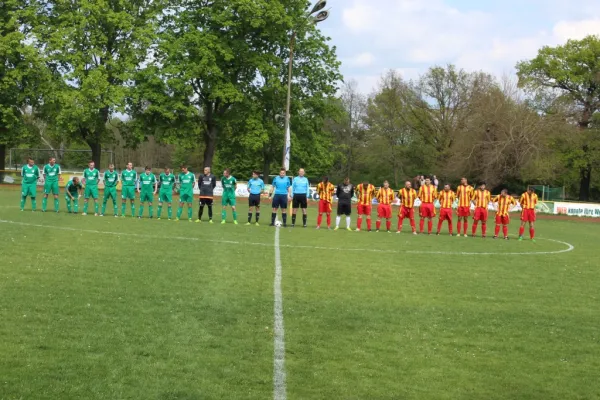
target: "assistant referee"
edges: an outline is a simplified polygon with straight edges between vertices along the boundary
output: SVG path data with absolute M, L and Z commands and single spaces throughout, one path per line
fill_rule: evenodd
M 309 193 L 309 182 L 305 176 L 305 171 L 302 167 L 298 172 L 298 176 L 293 179 L 292 186 L 292 227 L 296 226 L 295 225 L 296 219 L 296 215 L 298 208 L 301 208 L 303 213 L 303 227 L 306 228 L 307 226 L 307 201 Z

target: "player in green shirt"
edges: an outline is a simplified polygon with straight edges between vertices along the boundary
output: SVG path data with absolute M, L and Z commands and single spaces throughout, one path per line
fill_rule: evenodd
M 172 214 L 172 194 L 174 189 L 175 183 L 175 176 L 171 173 L 169 168 L 165 168 L 163 173 L 160 174 L 159 178 L 160 184 L 159 197 L 159 201 L 157 213 L 157 217 L 160 221 L 161 217 L 162 209 L 163 202 L 166 202 L 168 207 L 168 219 L 171 220 Z
M 180 196 L 180 201 L 177 213 L 176 221 L 180 221 L 179 220 L 181 216 L 184 204 L 187 203 L 187 207 L 188 215 L 189 222 L 192 222 L 193 206 L 193 190 L 195 182 L 195 177 L 193 173 L 189 172 L 187 166 L 181 166 L 181 172 L 178 177 L 180 188 L 179 194 Z
M 119 179 L 118 174 L 115 170 L 113 164 L 109 164 L 109 169 L 105 171 L 103 176 L 104 186 L 104 192 L 103 196 L 101 216 L 104 216 L 106 210 L 106 206 L 109 199 L 112 199 L 114 213 L 114 217 L 118 217 L 117 198 L 117 187 Z
M 20 206 L 20 210 L 23 211 L 24 209 L 25 203 L 28 196 L 31 198 L 32 207 L 32 211 L 35 211 L 37 206 L 36 199 L 37 183 L 40 173 L 39 168 L 34 163 L 33 159 L 29 158 L 27 161 L 28 163 L 22 167 L 21 173 L 22 179 L 22 190 Z
M 145 167 L 145 173 L 140 175 L 140 187 L 138 191 L 140 194 L 140 204 L 138 218 L 142 218 L 144 209 L 145 202 L 148 202 L 149 206 L 149 216 L 152 220 L 153 216 L 153 204 L 154 196 L 157 191 L 157 186 L 158 184 L 155 175 L 151 171 L 150 167 Z
M 84 196 L 84 209 L 82 215 L 87 215 L 88 207 L 88 202 L 90 197 L 94 200 L 94 204 L 95 216 L 97 216 L 99 211 L 98 198 L 98 185 L 100 178 L 100 173 L 95 167 L 94 161 L 90 161 L 88 164 L 88 168 L 84 170 L 83 177 L 85 181 Z
M 83 191 L 83 187 L 78 177 L 73 177 L 67 184 L 65 188 L 65 196 L 68 213 L 74 212 L 76 215 L 78 212 L 78 201 L 81 196 L 81 192 Z M 74 211 L 72 211 L 72 202 L 74 206 Z
M 44 197 L 42 201 L 42 211 L 45 212 L 47 207 L 47 202 L 48 196 L 51 192 L 54 197 L 54 208 L 57 213 L 59 210 L 59 177 L 61 174 L 61 168 L 56 162 L 55 158 L 51 157 L 48 164 L 45 165 L 43 169 L 44 183 Z
M 223 188 L 222 199 L 222 207 L 221 218 L 222 216 L 221 224 L 226 224 L 226 207 L 231 206 L 234 224 L 238 224 L 237 220 L 236 203 L 236 199 L 235 195 L 237 184 L 235 177 L 231 176 L 230 169 L 225 169 L 221 182 Z
M 122 195 L 122 199 L 121 216 L 125 218 L 126 203 L 129 198 L 131 205 L 131 213 L 132 217 L 135 217 L 135 191 L 137 180 L 137 172 L 134 170 L 131 162 L 128 162 L 126 170 L 121 171 Z

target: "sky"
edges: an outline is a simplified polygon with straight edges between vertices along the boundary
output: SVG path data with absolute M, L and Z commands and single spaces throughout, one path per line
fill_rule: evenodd
M 331 44 L 337 47 L 337 54 L 342 63 L 341 68 L 345 81 L 356 80 L 360 91 L 369 95 L 377 86 L 382 74 L 391 69 L 397 70 L 406 79 L 415 79 L 432 66 L 452 63 L 468 71 L 484 71 L 500 77 L 515 74 L 515 64 L 519 61 L 535 57 L 539 48 L 546 45 L 553 46 L 564 43 L 569 39 L 580 39 L 589 34 L 600 34 L 600 0 L 371 0 L 329 0 L 326 8 L 330 8 L 330 18 L 320 24 L 321 31 L 331 38 Z

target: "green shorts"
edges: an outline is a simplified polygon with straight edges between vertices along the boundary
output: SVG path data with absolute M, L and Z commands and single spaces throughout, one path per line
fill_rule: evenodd
M 106 200 L 110 199 L 111 198 L 114 200 L 118 199 L 117 198 L 117 192 L 116 187 L 106 187 L 105 186 L 103 199 Z
M 98 187 L 96 186 L 86 186 L 84 192 L 84 198 L 86 199 L 90 198 L 90 197 L 94 199 L 98 199 Z
M 166 191 L 162 192 L 159 192 L 159 202 L 161 203 L 165 202 L 166 203 L 172 203 L 172 191 Z
M 122 189 L 122 196 L 121 196 L 123 200 L 127 200 L 127 199 L 131 200 L 135 200 L 135 187 L 133 186 L 123 186 Z
M 58 181 L 53 182 L 49 182 L 47 180 L 44 184 L 44 192 L 45 194 L 49 194 L 58 195 L 59 193 L 59 186 Z
M 25 197 L 29 196 L 32 198 L 36 198 L 36 193 L 37 185 L 38 184 L 35 183 L 31 184 L 22 184 L 22 196 Z
M 236 200 L 235 196 L 228 195 L 222 197 L 222 206 L 229 206 L 227 205 L 234 207 L 236 206 Z
M 181 192 L 180 195 L 180 202 L 183 203 L 192 203 L 193 201 L 193 193 L 189 192 Z
M 152 203 L 154 199 L 154 195 L 153 192 L 148 192 L 142 191 L 140 195 L 140 202 L 148 202 Z

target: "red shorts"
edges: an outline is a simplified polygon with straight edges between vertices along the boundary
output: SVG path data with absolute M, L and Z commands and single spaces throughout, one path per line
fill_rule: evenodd
M 391 205 L 379 204 L 377 209 L 378 217 L 379 218 L 381 218 L 388 219 L 392 217 L 392 212 Z
M 415 219 L 414 218 L 414 208 L 410 208 L 403 206 L 401 206 L 398 214 L 400 218 L 408 218 L 411 220 Z
M 486 222 L 488 218 L 488 209 L 486 208 L 480 207 L 475 208 L 474 219 L 476 221 L 481 221 Z
M 522 212 L 521 217 L 521 221 L 526 222 L 535 222 L 536 220 L 536 214 L 534 209 L 523 209 Z
M 510 219 L 509 215 L 501 216 L 497 214 L 495 218 L 495 223 L 498 225 L 508 225 L 510 221 Z
M 461 217 L 469 217 L 471 211 L 469 206 L 460 206 L 462 207 L 458 207 L 458 216 Z
M 358 215 L 369 215 L 370 217 L 372 210 L 372 206 L 370 205 L 360 205 L 360 203 L 357 207 L 357 211 Z
M 319 213 L 329 213 L 332 211 L 332 207 L 331 203 L 328 202 L 323 200 L 319 200 Z
M 435 212 L 435 208 L 433 203 L 422 203 L 419 210 L 420 212 L 420 217 L 425 218 L 430 218 L 435 217 L 436 213 Z
M 439 221 L 449 221 L 451 222 L 453 217 L 452 214 L 452 209 L 450 208 L 442 208 L 440 211 Z

